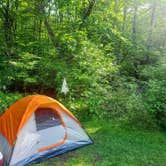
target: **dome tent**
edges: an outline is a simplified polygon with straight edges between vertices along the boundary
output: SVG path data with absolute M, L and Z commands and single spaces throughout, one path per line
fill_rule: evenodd
M 0 150 L 3 154 L 6 165 L 13 166 L 21 166 L 26 165 L 32 163 L 36 163 L 46 158 L 49 158 L 72 150 L 92 143 L 92 141 L 85 132 L 81 126 L 80 122 L 76 118 L 76 117 L 59 102 L 49 97 L 41 95 L 32 95 L 24 98 L 18 101 L 11 106 L 0 118 Z

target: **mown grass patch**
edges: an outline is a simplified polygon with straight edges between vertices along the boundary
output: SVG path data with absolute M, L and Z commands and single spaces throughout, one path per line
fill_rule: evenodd
M 143 129 L 133 128 L 129 126 L 124 128 L 122 124 L 116 122 L 106 121 L 91 121 L 84 123 L 84 127 L 90 135 L 94 141 L 94 144 L 62 155 L 48 160 L 36 165 L 41 166 L 90 166 L 147 166 L 151 165 L 152 166 L 166 166 L 166 134 L 164 131 L 152 130 L 148 131 Z

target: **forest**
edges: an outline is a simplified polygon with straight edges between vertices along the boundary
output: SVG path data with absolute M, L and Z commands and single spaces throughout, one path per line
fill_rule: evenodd
M 58 165 L 85 166 L 100 165 L 98 166 L 121 165 L 153 165 L 164 166 L 166 161 L 166 61 L 166 0 L 0 0 L 0 7 L 0 112 L 1 114 L 13 103 L 24 96 L 35 94 L 41 94 L 51 96 L 64 104 L 83 124 L 88 132 L 94 140 L 95 144 L 72 153 L 66 154 L 59 158 L 48 160 L 39 166 L 50 165 Z M 62 84 L 65 77 L 69 90 L 66 95 L 61 92 Z

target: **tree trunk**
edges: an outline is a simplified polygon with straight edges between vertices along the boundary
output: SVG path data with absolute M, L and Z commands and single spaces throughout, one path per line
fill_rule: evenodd
M 119 0 L 115 0 L 114 9 L 115 16 L 113 20 L 113 27 L 116 27 L 117 25 L 117 20 L 118 8 L 118 4 Z
M 151 14 L 150 23 L 150 29 L 148 41 L 148 48 L 150 49 L 152 46 L 153 30 L 154 30 L 155 22 L 156 8 L 156 0 L 154 0 L 152 6 Z
M 84 24 L 86 19 L 91 15 L 93 9 L 96 2 L 96 0 L 89 0 L 89 4 L 85 12 L 83 12 L 82 23 L 80 25 L 79 29 L 81 29 Z
M 58 47 L 58 42 L 56 41 L 54 33 L 46 17 L 45 16 L 44 23 L 44 24 L 47 30 L 49 37 L 52 42 L 52 43 L 56 49 L 57 45 Z
M 44 18 L 44 24 L 46 28 L 48 35 L 54 47 L 57 48 L 59 44 L 58 45 L 58 41 L 57 41 L 53 31 L 50 24 L 47 19 L 46 12 L 45 14 L 45 9 L 43 8 L 45 8 L 43 4 L 42 5 L 42 1 L 39 5 L 39 7 L 40 11 Z
M 136 25 L 137 27 L 137 12 L 138 8 L 137 5 L 135 5 L 134 10 L 133 20 L 132 27 L 132 33 L 134 43 L 136 40 L 137 30 Z
M 147 42 L 147 48 L 150 50 L 152 46 L 153 31 L 154 30 L 155 22 L 156 8 L 156 0 L 153 0 L 153 2 L 151 12 L 150 23 L 150 27 L 149 34 Z M 145 62 L 146 64 L 150 64 L 151 62 L 149 55 L 147 54 L 145 57 Z
M 122 32 L 125 32 L 126 25 L 127 13 L 127 8 L 128 7 L 124 6 L 123 13 L 123 19 Z
M 12 8 L 9 0 L 7 0 L 6 4 L 3 7 L 2 5 L 1 11 L 3 18 L 2 17 L 3 22 L 4 34 L 4 39 L 6 47 L 5 49 L 5 53 L 7 56 L 11 56 L 14 52 L 13 53 L 14 39 L 16 27 L 16 24 L 14 14 L 12 11 Z

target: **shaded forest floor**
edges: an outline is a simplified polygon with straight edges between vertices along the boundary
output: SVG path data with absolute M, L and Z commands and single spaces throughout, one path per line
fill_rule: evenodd
M 94 145 L 90 145 L 90 146 L 79 149 L 75 151 L 64 154 L 58 157 L 53 158 L 44 162 L 36 165 L 39 166 L 95 166 L 150 166 L 148 165 L 155 166 L 166 166 L 166 133 L 163 131 L 152 130 L 148 130 L 132 128 L 129 126 L 124 128 L 124 125 L 116 122 L 100 121 L 91 121 L 89 122 L 83 123 L 83 125 L 94 141 Z

